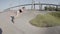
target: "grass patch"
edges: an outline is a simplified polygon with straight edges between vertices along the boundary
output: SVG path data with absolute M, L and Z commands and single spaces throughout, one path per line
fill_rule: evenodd
M 56 17 L 49 14 L 42 15 L 40 14 L 38 15 L 33 19 L 29 21 L 32 25 L 39 27 L 48 27 L 59 26 L 60 24 L 60 20 L 59 22 L 60 19 L 57 19 Z
M 60 12 L 49 12 L 51 13 L 47 13 L 57 18 L 60 18 Z

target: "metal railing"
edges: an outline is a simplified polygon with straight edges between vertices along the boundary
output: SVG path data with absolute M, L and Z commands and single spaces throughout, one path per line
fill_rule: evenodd
M 42 8 L 43 5 L 49 5 L 56 6 L 56 9 L 59 5 L 60 7 L 60 5 L 55 4 L 51 4 L 41 3 L 35 3 L 34 5 L 33 3 L 34 10 L 36 5 L 42 6 L 40 7 L 39 8 L 39 9 Z M 23 4 L 25 5 L 20 5 L 8 8 L 3 11 L 11 10 L 9 9 L 14 8 L 22 6 L 27 6 L 31 5 L 32 7 L 32 4 Z

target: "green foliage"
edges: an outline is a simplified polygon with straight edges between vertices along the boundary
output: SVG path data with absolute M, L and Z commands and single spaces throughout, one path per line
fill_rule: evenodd
M 60 11 L 60 8 L 55 8 L 55 11 Z
M 60 23 L 59 19 L 58 19 L 51 15 L 47 14 L 43 15 L 40 14 L 38 15 L 33 19 L 30 21 L 31 24 L 38 27 L 48 27 L 59 26 L 60 24 Z
M 48 9 L 47 5 L 45 8 L 44 6 L 45 10 L 49 10 Z
M 60 8 L 52 6 L 47 7 L 49 6 L 45 6 L 45 8 L 44 6 L 45 10 L 54 11 L 60 11 Z

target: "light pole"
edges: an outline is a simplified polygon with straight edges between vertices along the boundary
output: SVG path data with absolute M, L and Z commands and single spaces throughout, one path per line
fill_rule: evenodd
M 42 5 L 39 0 L 39 11 L 42 10 Z
M 32 4 L 31 9 L 33 9 L 34 11 L 35 7 L 35 2 L 36 1 L 32 0 Z

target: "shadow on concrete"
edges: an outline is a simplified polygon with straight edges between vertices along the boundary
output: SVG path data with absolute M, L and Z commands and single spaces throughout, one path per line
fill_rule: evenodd
M 2 29 L 0 27 L 0 34 L 2 34 Z

